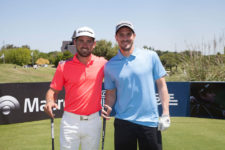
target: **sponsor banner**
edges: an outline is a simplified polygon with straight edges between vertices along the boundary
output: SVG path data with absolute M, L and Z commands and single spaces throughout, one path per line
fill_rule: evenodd
M 0 124 L 4 124 L 15 123 L 30 121 L 46 119 L 50 118 L 45 114 L 44 109 L 44 105 L 46 104 L 45 95 L 47 91 L 49 88 L 50 83 L 49 82 L 45 82 L 43 83 L 16 83 L 4 84 L 0 84 Z M 60 109 L 54 111 L 56 117 L 61 117 L 63 112 L 64 100 L 64 91 L 63 91 L 59 93 L 58 100 L 57 102 Z
M 169 104 L 170 110 L 170 115 L 173 116 L 189 116 L 189 101 L 190 93 L 189 91 L 190 87 L 190 83 L 188 82 L 167 82 L 167 85 L 170 98 Z M 156 90 L 156 99 L 158 104 L 159 112 L 160 116 L 162 113 L 162 107 L 161 103 L 157 89 Z M 104 104 L 105 96 L 105 91 L 104 86 L 103 84 L 102 97 L 102 104 Z M 111 115 L 112 116 L 116 115 L 115 114 L 115 111 L 114 106 Z
M 46 92 L 49 88 L 50 82 L 44 82 L 40 83 L 20 83 L 0 84 L 0 124 L 6 124 L 33 121 L 37 120 L 48 119 L 49 117 L 44 111 L 44 105 L 46 104 L 45 97 Z M 170 96 L 170 110 L 171 116 L 189 116 L 189 82 L 167 82 L 167 84 Z M 58 98 L 57 103 L 60 109 L 54 111 L 56 117 L 62 117 L 64 105 L 64 98 L 65 92 L 63 89 L 59 94 Z M 158 93 L 156 93 L 156 97 L 158 102 L 160 115 L 162 110 L 160 101 Z M 102 95 L 102 104 L 104 104 L 105 98 L 105 93 L 104 86 L 103 84 Z M 114 116 L 116 111 L 113 109 L 111 115 Z
M 189 91 L 190 87 L 190 83 L 188 82 L 167 82 L 167 85 L 170 98 L 169 104 L 170 114 L 172 116 L 189 116 L 189 99 L 190 95 Z M 161 116 L 162 112 L 162 106 L 160 100 L 159 95 L 160 94 L 156 93 L 156 97 L 159 108 L 159 113 Z
M 190 113 L 191 117 L 199 117 L 208 118 L 221 119 L 225 119 L 225 82 L 192 82 L 190 86 Z

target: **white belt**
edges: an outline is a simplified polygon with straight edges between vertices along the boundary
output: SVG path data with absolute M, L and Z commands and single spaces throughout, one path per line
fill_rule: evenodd
M 70 112 L 64 111 L 64 114 L 74 118 L 75 119 L 83 121 L 91 120 L 92 119 L 100 116 L 99 113 L 99 112 L 94 113 L 89 115 L 78 115 Z

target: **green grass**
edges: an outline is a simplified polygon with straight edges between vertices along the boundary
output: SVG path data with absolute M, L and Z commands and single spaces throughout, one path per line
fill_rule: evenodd
M 0 83 L 13 83 L 30 82 L 46 82 L 51 81 L 56 69 L 51 65 L 47 67 L 40 67 L 36 69 L 32 68 L 24 68 L 20 66 L 11 64 L 0 64 Z
M 223 150 L 225 143 L 225 120 L 207 119 L 196 118 L 186 117 L 171 117 L 172 123 L 170 128 L 162 133 L 163 139 L 163 146 L 164 150 Z M 0 125 L 0 134 L 1 132 L 0 141 L 0 150 L 51 150 L 51 137 L 50 120 L 43 120 L 41 121 L 37 121 L 22 123 L 13 124 L 5 125 Z M 105 141 L 105 150 L 113 150 L 114 148 L 113 133 L 114 135 L 113 119 L 109 120 L 111 121 L 107 121 Z M 59 129 L 60 119 L 55 119 L 55 149 L 59 150 Z
M 39 69 L 29 68 L 24 68 L 20 66 L 12 64 L 0 64 L 0 83 L 13 83 L 32 82 L 50 82 L 52 79 L 56 69 L 53 65 L 49 65 L 47 68 L 41 67 L 37 68 Z M 185 76 L 182 70 L 178 66 L 178 70 L 173 73 L 172 73 L 168 76 L 166 76 L 166 81 L 187 81 Z
M 172 124 L 168 131 L 163 132 L 163 146 L 165 150 L 222 150 L 224 149 L 225 141 L 225 120 L 207 119 L 196 118 L 186 117 L 173 117 L 172 120 Z
M 204 119 L 187 117 L 172 117 L 172 123 L 170 129 L 162 133 L 163 139 L 163 144 L 164 150 L 223 150 L 225 143 L 225 120 L 208 119 Z M 43 120 L 41 121 L 37 121 L 5 125 L 0 125 L 0 150 L 51 150 L 51 137 L 50 120 Z M 40 68 L 36 69 L 30 68 L 24 68 L 20 66 L 16 66 L 11 64 L 0 64 L 0 83 L 11 83 L 34 82 L 46 82 L 51 81 L 54 74 L 55 70 L 52 66 L 45 68 Z M 107 121 L 105 143 L 105 150 L 113 150 L 114 144 L 113 140 L 114 130 L 113 123 L 113 119 L 109 120 L 111 121 Z M 55 150 L 59 150 L 59 129 L 60 119 L 55 119 Z M 173 81 L 183 81 L 183 76 L 172 75 L 169 77 Z M 177 80 L 179 76 L 181 79 Z

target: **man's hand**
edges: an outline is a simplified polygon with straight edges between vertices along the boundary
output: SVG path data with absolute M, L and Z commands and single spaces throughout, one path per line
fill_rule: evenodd
M 102 117 L 108 120 L 111 118 L 110 115 L 110 114 L 112 110 L 113 109 L 109 106 L 105 104 L 104 107 L 104 109 L 102 109 L 101 114 Z
M 52 111 L 53 108 L 59 109 L 57 104 L 52 100 L 48 101 L 47 101 L 45 106 L 44 107 L 44 111 L 52 118 L 54 118 L 54 115 Z
M 171 121 L 170 120 L 170 116 L 168 115 L 162 115 L 159 119 L 158 129 L 159 131 L 163 131 L 169 128 L 170 126 Z

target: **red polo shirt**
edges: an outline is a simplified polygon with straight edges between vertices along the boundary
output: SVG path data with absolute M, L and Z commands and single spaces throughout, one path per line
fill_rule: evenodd
M 60 62 L 57 68 L 54 76 L 52 81 L 50 85 L 50 87 L 56 90 L 62 90 L 62 89 L 64 85 L 65 91 L 65 105 L 64 110 L 68 112 L 74 113 L 80 115 L 89 115 L 98 111 L 101 109 L 101 97 L 102 83 L 104 75 L 104 66 L 107 61 L 102 57 L 98 57 L 92 54 L 91 57 L 90 61 L 86 65 L 81 63 L 77 58 L 77 53 L 74 57 L 69 60 Z

